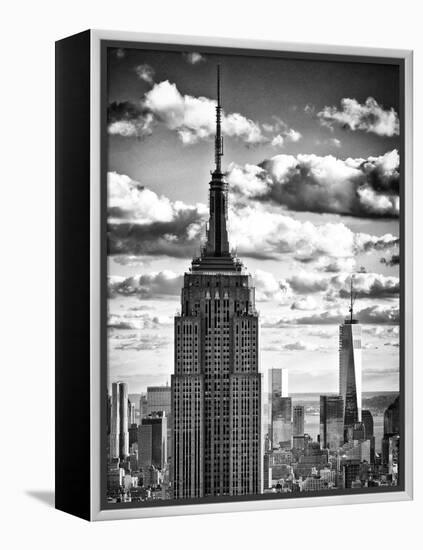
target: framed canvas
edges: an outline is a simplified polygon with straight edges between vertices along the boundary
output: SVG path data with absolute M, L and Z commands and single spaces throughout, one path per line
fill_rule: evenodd
M 56 508 L 90 520 L 113 519 L 412 499 L 412 52 L 90 30 L 56 42 Z

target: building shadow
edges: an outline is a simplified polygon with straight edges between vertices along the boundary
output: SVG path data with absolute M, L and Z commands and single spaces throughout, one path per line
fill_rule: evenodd
M 28 490 L 27 489 L 26 494 L 31 497 L 50 507 L 54 507 L 55 503 L 55 492 L 52 490 Z

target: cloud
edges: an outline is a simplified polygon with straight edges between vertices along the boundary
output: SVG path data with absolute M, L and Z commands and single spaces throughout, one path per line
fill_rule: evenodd
M 318 273 L 302 271 L 287 279 L 287 281 L 294 292 L 306 295 L 321 292 L 327 292 L 336 296 L 336 298 L 348 298 L 350 295 L 350 288 L 351 276 L 347 273 L 342 273 L 332 276 L 326 276 Z M 393 298 L 398 296 L 400 289 L 399 278 L 395 277 L 388 277 L 383 275 L 372 273 L 358 273 L 354 275 L 354 293 L 357 298 L 379 299 L 384 298 Z
M 391 137 L 399 134 L 399 120 L 398 115 L 393 108 L 386 110 L 373 97 L 368 97 L 364 103 L 360 104 L 356 99 L 348 98 L 341 99 L 341 109 L 335 106 L 325 106 L 321 111 L 317 113 L 317 117 L 322 125 L 332 128 L 336 125 L 354 131 L 359 130 L 383 136 Z
M 368 326 L 363 329 L 364 332 L 375 337 L 383 339 L 390 337 L 390 338 L 395 337 L 399 338 L 399 327 L 397 326 L 384 327 L 376 326 Z
M 158 350 L 168 347 L 170 344 L 170 340 L 166 337 L 160 335 L 154 334 L 150 334 L 146 335 L 138 335 L 134 338 L 129 338 L 125 341 L 121 341 L 116 345 L 114 347 L 115 350 L 122 351 L 131 351 Z
M 256 270 L 253 278 L 255 289 L 255 294 L 257 302 L 262 302 L 271 301 L 275 303 L 285 303 L 292 295 L 290 286 L 283 280 L 277 280 L 273 274 L 262 270 Z
M 310 296 L 308 296 L 300 298 L 292 303 L 291 308 L 293 310 L 308 311 L 315 310 L 317 307 L 317 303 L 314 298 Z
M 316 268 L 325 272 L 329 273 L 346 272 L 350 273 L 355 270 L 356 262 L 355 258 L 329 258 L 321 257 Z
M 151 134 L 156 124 L 161 124 L 170 130 L 175 131 L 184 145 L 191 145 L 203 140 L 211 139 L 215 134 L 216 101 L 203 96 L 197 97 L 186 94 L 181 94 L 176 85 L 167 80 L 154 84 L 138 103 L 128 102 L 115 102 L 109 105 L 108 114 L 108 132 L 113 135 L 119 135 L 123 137 L 144 137 Z M 301 133 L 289 127 L 280 119 L 275 117 L 275 123 L 266 125 L 252 120 L 239 113 L 222 113 L 222 132 L 224 136 L 236 138 L 242 141 L 249 146 L 267 143 L 271 143 L 278 136 L 265 134 L 270 131 L 280 134 L 280 145 L 287 141 L 297 142 L 301 137 Z M 147 65 L 140 65 L 135 68 L 139 77 L 152 85 L 154 74 L 152 68 Z
M 146 64 L 141 64 L 134 67 L 134 70 L 139 79 L 140 79 L 150 84 L 153 84 L 155 71 L 154 70 L 150 65 Z
M 114 53 L 117 59 L 123 59 L 126 55 L 126 50 L 122 48 L 118 48 L 114 50 Z
M 205 234 L 205 223 L 208 217 L 208 208 L 203 204 L 189 205 L 179 201 L 172 202 L 166 196 L 160 196 L 124 175 L 111 172 L 108 176 L 109 195 L 108 208 L 108 234 L 109 254 L 121 256 L 165 255 L 188 258 L 198 252 Z M 363 233 L 354 233 L 342 223 L 327 223 L 319 225 L 295 219 L 260 202 L 254 201 L 244 204 L 231 197 L 229 219 L 230 242 L 240 255 L 264 259 L 278 259 L 289 253 L 295 259 L 304 263 L 316 261 L 324 257 L 326 262 L 351 258 L 360 253 L 386 249 L 398 244 L 399 239 L 392 235 L 373 236 Z M 252 177 L 251 187 L 245 192 L 255 192 L 253 187 L 258 181 Z
M 155 121 L 153 114 L 141 106 L 128 101 L 122 102 L 113 102 L 109 105 L 107 113 L 108 127 L 108 133 L 112 135 L 119 135 L 123 137 L 133 137 L 140 138 L 151 135 L 153 126 Z
M 179 257 L 190 257 L 200 244 L 200 238 L 208 213 L 206 206 L 201 204 L 193 205 L 187 205 L 180 201 L 171 202 L 167 197 L 158 195 L 152 191 L 145 188 L 125 175 L 109 171 L 108 178 L 108 238 L 109 254 L 118 256 L 127 255 L 131 256 L 150 255 L 167 255 Z
M 328 145 L 333 147 L 340 148 L 342 145 L 342 141 L 337 138 L 328 138 L 323 140 L 317 139 L 315 143 L 319 146 L 324 145 Z
M 206 57 L 200 53 L 198 52 L 188 52 L 183 54 L 183 56 L 188 63 L 192 65 L 195 65 L 206 61 Z
M 396 149 L 378 157 L 339 159 L 331 155 L 323 156 L 312 154 L 286 155 L 280 154 L 264 161 L 258 165 L 247 164 L 242 167 L 232 163 L 229 170 L 228 180 L 238 200 L 246 199 L 280 205 L 294 211 L 305 211 L 321 213 L 331 213 L 369 218 L 380 217 L 399 217 L 399 155 Z
M 135 338 L 137 334 L 129 335 L 123 335 L 123 336 L 114 334 L 114 331 L 127 330 L 157 329 L 165 325 L 169 325 L 171 322 L 171 317 L 165 317 L 155 316 L 148 313 L 137 313 L 129 312 L 122 316 L 114 314 L 110 314 L 108 317 L 108 329 L 112 330 L 113 334 L 111 337 L 116 339 Z
M 400 258 L 399 254 L 393 254 L 390 258 L 386 258 L 382 257 L 380 260 L 380 262 L 390 267 L 396 266 L 400 264 Z
M 301 340 L 293 342 L 282 345 L 280 349 L 283 351 L 327 351 L 328 348 L 321 346 L 316 346 L 310 343 Z
M 182 95 L 174 84 L 166 80 L 156 84 L 145 95 L 143 104 L 148 111 L 153 114 L 156 119 L 165 124 L 168 129 L 176 131 L 184 144 L 191 144 L 213 136 L 215 132 L 215 115 L 216 101 L 205 97 L 195 97 L 188 95 Z M 238 113 L 222 114 L 222 132 L 224 136 L 236 137 L 251 145 L 261 143 L 266 140 L 259 125 L 251 120 Z
M 279 328 L 289 324 L 300 325 L 334 325 L 341 324 L 347 316 L 345 312 L 339 309 L 326 310 L 294 318 L 283 318 L 274 323 L 266 323 L 262 326 L 266 328 Z M 372 305 L 359 310 L 355 311 L 355 316 L 361 324 L 376 324 L 399 325 L 399 308 L 395 306 Z
M 179 295 L 183 284 L 183 275 L 179 275 L 171 271 L 166 270 L 159 272 L 154 272 L 130 277 L 112 276 L 108 276 L 108 288 L 109 298 L 113 298 L 117 296 L 135 296 L 141 299 L 145 299 L 160 298 Z

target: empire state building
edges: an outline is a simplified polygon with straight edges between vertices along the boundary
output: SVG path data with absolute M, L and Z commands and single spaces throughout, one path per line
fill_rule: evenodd
M 218 66 L 215 151 L 215 166 L 210 184 L 209 195 L 210 214 L 206 242 L 199 257 L 193 259 L 189 272 L 185 273 L 181 297 L 181 314 L 175 317 L 174 336 L 174 373 L 171 378 L 173 422 L 173 448 L 172 459 L 173 497 L 179 499 L 213 496 L 257 494 L 261 492 L 261 375 L 258 369 L 258 315 L 255 309 L 255 292 L 251 277 L 240 262 L 230 251 L 227 228 L 228 210 L 228 185 L 221 167 L 223 152 L 223 140 L 221 134 L 221 119 L 220 74 Z

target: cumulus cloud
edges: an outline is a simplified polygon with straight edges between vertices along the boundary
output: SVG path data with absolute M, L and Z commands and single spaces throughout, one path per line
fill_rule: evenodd
M 317 303 L 315 299 L 311 296 L 306 296 L 294 301 L 291 305 L 291 309 L 293 310 L 308 311 L 315 310 L 317 307 Z
M 203 96 L 197 97 L 186 94 L 181 94 L 176 85 L 167 80 L 154 84 L 138 103 L 128 102 L 112 103 L 108 110 L 108 132 L 113 135 L 120 135 L 124 137 L 143 137 L 151 134 L 155 124 L 163 124 L 170 130 L 175 131 L 184 145 L 190 145 L 202 140 L 209 139 L 215 134 L 215 117 L 216 101 Z M 266 143 L 272 143 L 276 136 L 265 134 L 270 131 L 277 132 L 281 137 L 281 145 L 286 141 L 297 141 L 302 137 L 299 132 L 289 127 L 279 119 L 273 124 L 269 125 L 261 124 L 250 119 L 239 113 L 222 113 L 222 132 L 224 136 L 236 138 L 248 145 L 254 145 Z M 151 67 L 147 65 L 139 65 L 136 69 L 139 77 L 152 84 L 154 74 Z
M 153 84 L 155 71 L 154 70 L 150 65 L 146 64 L 141 64 L 134 67 L 134 70 L 139 79 L 140 79 L 150 84 Z
M 399 134 L 399 120 L 398 115 L 393 108 L 386 109 L 381 105 L 372 97 L 368 97 L 364 103 L 360 104 L 356 99 L 350 98 L 343 98 L 341 101 L 341 108 L 334 106 L 325 106 L 321 111 L 317 113 L 317 117 L 322 125 L 332 128 L 335 125 L 354 131 L 359 130 L 376 134 L 380 136 L 386 136 L 390 137 Z
M 135 296 L 142 299 L 160 298 L 179 295 L 183 282 L 183 275 L 179 275 L 171 271 L 166 270 L 159 272 L 155 272 L 134 276 L 127 277 L 117 276 L 109 276 L 108 281 L 108 288 L 109 298 L 113 298 L 119 295 L 124 296 Z
M 398 254 L 394 254 L 389 258 L 382 257 L 380 260 L 380 262 L 390 267 L 396 266 L 400 264 L 400 257 Z
M 269 322 L 262 325 L 266 328 L 279 328 L 288 325 L 336 325 L 342 323 L 346 317 L 345 311 L 338 309 L 329 309 L 303 316 L 292 318 L 283 318 L 273 323 Z M 399 308 L 396 306 L 387 306 L 378 304 L 366 307 L 359 310 L 355 311 L 355 316 L 361 324 L 394 325 L 398 325 L 400 317 L 399 314 Z
M 216 101 L 205 97 L 196 97 L 181 94 L 175 84 L 166 80 L 156 84 L 145 95 L 142 101 L 143 108 L 152 115 L 154 119 L 164 124 L 168 129 L 176 131 L 183 144 L 192 144 L 204 139 L 210 138 L 215 132 L 215 115 Z M 222 129 L 223 135 L 239 138 L 246 143 L 252 145 L 266 141 L 259 124 L 238 113 L 224 114 L 222 118 Z
M 195 65 L 206 61 L 206 57 L 200 53 L 198 52 L 188 52 L 183 54 L 184 57 L 187 62 L 192 65 Z
M 279 348 L 283 351 L 327 351 L 328 348 L 323 346 L 317 346 L 303 340 L 299 340 L 294 342 L 284 344 Z
M 127 330 L 157 329 L 165 325 L 169 325 L 171 321 L 170 317 L 165 317 L 153 315 L 147 312 L 140 313 L 129 312 L 123 315 L 110 314 L 108 318 L 108 329 L 111 329 L 113 333 L 112 337 L 116 339 L 135 338 L 138 334 L 124 335 L 114 334 L 114 331 Z
M 119 341 L 116 345 L 113 346 L 115 350 L 122 351 L 132 351 L 155 350 L 159 350 L 165 348 L 169 346 L 171 342 L 168 338 L 160 335 L 155 334 L 151 334 L 145 335 L 141 334 L 134 337 Z
M 178 257 L 190 257 L 199 245 L 203 227 L 208 214 L 206 206 L 201 204 L 193 205 L 188 205 L 180 201 L 171 202 L 166 196 L 160 196 L 124 175 L 112 172 L 108 173 L 108 238 L 109 254 L 122 256 L 159 255 L 165 254 Z
M 327 213 L 364 217 L 399 217 L 399 155 L 397 149 L 378 157 L 339 159 L 331 155 L 323 156 L 312 154 L 286 155 L 280 154 L 264 161 L 258 165 L 247 164 L 242 167 L 232 164 L 228 176 L 228 180 L 239 199 L 246 198 L 283 206 L 291 210 Z
M 321 292 L 328 292 L 334 295 L 338 298 L 348 298 L 350 295 L 350 286 L 351 276 L 347 273 L 342 273 L 331 276 L 326 276 L 315 272 L 301 271 L 287 280 L 290 286 L 296 293 L 306 295 Z M 357 298 L 379 299 L 384 298 L 393 298 L 398 296 L 400 289 L 399 278 L 395 277 L 388 277 L 380 274 L 372 273 L 359 273 L 354 275 L 354 293 Z
M 155 121 L 153 114 L 143 107 L 128 101 L 121 102 L 113 102 L 109 105 L 107 114 L 108 126 L 108 133 L 112 135 L 119 135 L 125 137 L 129 137 L 142 138 L 146 136 L 151 135 L 153 126 Z
M 292 295 L 291 289 L 285 280 L 277 280 L 273 274 L 269 272 L 261 270 L 256 270 L 253 277 L 255 289 L 255 294 L 257 302 L 262 302 L 271 301 L 275 303 L 285 303 Z
M 160 196 L 124 175 L 111 172 L 109 176 L 108 232 L 109 254 L 122 256 L 163 255 L 188 258 L 199 250 L 204 234 L 204 226 L 208 216 L 208 209 L 204 204 L 189 205 L 179 201 L 170 201 L 166 196 Z M 232 201 L 229 206 L 230 210 L 229 219 L 230 242 L 240 255 L 265 259 L 278 259 L 289 253 L 298 261 L 306 263 L 324 258 L 329 263 L 334 259 L 338 260 L 352 258 L 359 253 L 386 249 L 398 243 L 398 238 L 389 234 L 374 236 L 363 233 L 354 233 L 342 223 L 328 223 L 316 225 L 308 221 L 302 221 L 275 210 L 269 209 L 268 205 L 255 201 L 245 204 Z

